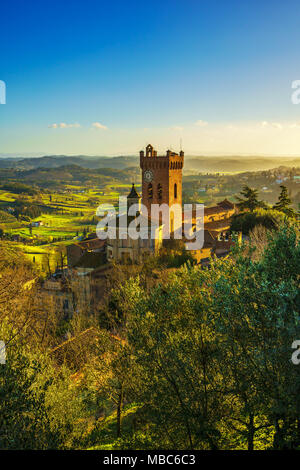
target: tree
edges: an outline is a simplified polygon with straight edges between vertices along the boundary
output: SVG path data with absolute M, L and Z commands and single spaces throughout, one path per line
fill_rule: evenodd
M 261 209 L 256 209 L 252 212 L 243 212 L 236 214 L 232 217 L 230 228 L 231 228 L 231 232 L 241 232 L 247 236 L 255 227 L 259 225 L 264 227 L 268 230 L 278 230 L 280 225 L 284 221 L 285 217 L 283 213 L 280 212 L 273 209 L 268 209 L 268 210 L 259 208 Z
M 30 361 L 20 350 L 16 349 L 16 342 L 14 348 L 10 348 L 11 351 L 5 364 L 0 366 L 0 448 L 5 449 L 46 449 L 58 447 L 57 435 L 51 432 L 50 421 L 45 408 L 43 385 L 36 390 L 34 385 L 38 375 L 40 365 L 35 361 Z
M 57 266 L 59 266 L 61 270 L 63 269 L 66 258 L 67 258 L 66 249 L 64 245 L 59 245 L 56 250 L 55 254 Z
M 284 213 L 289 217 L 295 217 L 295 213 L 294 209 L 290 207 L 292 203 L 291 199 L 289 198 L 288 193 L 286 186 L 282 185 L 279 187 L 281 188 L 281 192 L 279 196 L 278 200 L 274 206 L 272 207 L 276 210 Z
M 185 449 L 215 449 L 221 446 L 221 438 L 218 425 L 222 415 L 222 384 L 214 372 L 219 357 L 215 347 L 212 326 L 209 319 L 210 315 L 206 293 L 198 284 L 196 278 L 184 269 L 168 286 L 156 286 L 148 295 L 133 281 L 129 281 L 123 290 L 131 292 L 132 307 L 134 314 L 129 323 L 129 341 L 133 348 L 137 362 L 142 370 L 142 382 L 137 399 L 144 402 L 143 413 L 150 421 L 150 431 L 152 440 L 158 447 Z M 197 269 L 197 276 L 203 273 Z
M 251 245 L 255 247 L 254 254 L 254 259 L 257 260 L 261 259 L 261 257 L 265 251 L 265 250 L 268 245 L 269 238 L 270 234 L 269 235 L 269 230 L 267 229 L 262 225 L 257 225 L 249 232 L 249 236 Z
M 136 400 L 144 403 L 143 412 L 147 432 L 154 447 L 203 449 L 230 448 L 273 448 L 298 447 L 300 440 L 299 425 L 300 401 L 299 396 L 300 382 L 298 371 L 291 361 L 291 344 L 299 336 L 300 326 L 299 316 L 300 302 L 300 248 L 296 226 L 282 226 L 278 232 L 271 232 L 267 246 L 259 258 L 254 260 L 252 247 L 248 245 L 236 246 L 230 259 L 212 261 L 209 271 L 190 266 L 181 269 L 172 275 L 163 285 L 159 285 L 147 292 L 140 284 L 133 280 L 127 281 L 119 292 L 131 314 L 127 316 L 128 341 L 141 372 L 141 385 L 137 391 Z
M 245 185 L 240 193 L 243 197 L 236 196 L 236 199 L 240 202 L 236 205 L 238 205 L 239 209 L 243 211 L 246 210 L 253 211 L 257 208 L 266 208 L 266 204 L 262 201 L 258 200 L 258 190 L 250 188 L 249 186 Z
M 44 353 L 32 344 L 30 349 L 24 342 L 21 335 L 16 335 L 13 340 L 8 342 L 6 350 L 7 354 L 6 363 L 0 365 L 0 449 L 65 449 L 74 447 L 75 443 L 82 435 L 85 429 L 84 417 L 86 417 L 86 412 L 82 397 L 82 391 L 72 383 L 70 372 L 63 366 L 57 367 L 48 355 Z M 0 325 L 1 338 L 6 342 L 6 338 L 10 338 L 10 330 L 5 322 Z
M 126 340 L 116 334 L 109 333 L 104 330 L 98 332 L 98 341 L 93 353 L 93 357 L 89 363 L 87 369 L 87 374 L 89 385 L 89 390 L 94 392 L 98 404 L 108 401 L 111 403 L 116 411 L 116 438 L 120 438 L 122 434 L 122 418 L 124 405 L 127 399 L 133 399 L 132 391 L 136 377 L 135 376 L 135 368 L 132 354 Z

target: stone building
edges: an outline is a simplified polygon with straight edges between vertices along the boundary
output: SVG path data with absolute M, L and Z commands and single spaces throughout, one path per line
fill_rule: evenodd
M 74 267 L 82 265 L 86 265 L 91 260 L 98 259 L 99 261 L 103 259 L 103 255 L 105 254 L 105 240 L 99 239 L 96 234 L 93 234 L 87 239 L 83 241 L 77 241 L 74 243 L 67 246 L 67 258 L 69 267 Z
M 124 238 L 120 237 L 120 215 L 117 221 L 117 238 L 107 240 L 107 260 L 115 260 L 119 262 L 142 262 L 148 254 L 157 254 L 162 244 L 162 240 L 165 236 L 165 221 L 161 217 L 161 212 L 154 212 L 154 205 L 166 205 L 170 208 L 176 206 L 176 211 L 169 210 L 167 220 L 171 237 L 178 229 L 181 233 L 183 221 L 182 198 L 182 173 L 184 162 L 184 151 L 178 153 L 168 150 L 165 155 L 159 155 L 150 143 L 145 150 L 140 151 L 140 166 L 142 173 L 142 199 L 133 185 L 130 193 L 127 198 L 129 210 L 132 204 L 138 204 L 142 203 L 146 213 L 139 213 L 135 216 L 128 217 L 127 222 L 128 226 L 133 220 L 143 217 L 147 219 L 149 228 L 148 237 L 144 239 L 139 238 L 135 240 L 128 236 Z M 235 205 L 226 199 L 215 206 L 204 208 L 204 244 L 202 248 L 191 252 L 197 263 L 207 259 L 212 255 L 222 256 L 230 251 L 230 247 L 233 243 L 230 233 L 231 218 L 236 211 Z M 191 214 L 186 215 L 193 225 L 195 231 L 197 224 L 195 205 Z M 150 236 L 150 224 L 156 224 L 156 239 Z
M 148 256 L 157 253 L 162 244 L 162 225 L 137 211 L 135 215 L 128 215 L 130 208 L 134 205 L 140 209 L 141 205 L 141 197 L 137 192 L 133 183 L 130 193 L 127 198 L 127 216 L 125 220 L 120 213 L 116 219 L 116 237 L 107 237 L 107 257 L 108 261 L 114 260 L 123 263 L 140 263 Z M 137 231 L 143 231 L 143 227 L 146 227 L 145 237 L 134 239 L 128 234 L 124 237 L 119 234 L 127 230 L 130 224 L 134 224 Z

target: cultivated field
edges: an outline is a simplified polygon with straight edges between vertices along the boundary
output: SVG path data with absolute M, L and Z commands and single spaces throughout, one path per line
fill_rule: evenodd
M 83 186 L 68 185 L 57 191 L 44 191 L 35 196 L 27 196 L 21 195 L 21 199 L 29 204 L 36 204 L 42 207 L 43 213 L 37 217 L 26 220 L 19 220 L 8 212 L 13 210 L 15 201 L 20 200 L 20 195 L 9 191 L 0 190 L 0 227 L 10 238 L 17 247 L 21 248 L 28 258 L 44 271 L 45 271 L 49 262 L 52 270 L 57 266 L 60 251 L 65 252 L 64 248 L 68 244 L 81 239 L 89 233 L 95 231 L 99 218 L 96 214 L 98 206 L 104 204 L 104 209 L 109 205 L 117 205 L 119 195 L 127 195 L 131 188 L 130 184 L 112 184 L 97 188 L 87 188 Z M 34 222 L 40 222 L 40 226 L 34 226 Z

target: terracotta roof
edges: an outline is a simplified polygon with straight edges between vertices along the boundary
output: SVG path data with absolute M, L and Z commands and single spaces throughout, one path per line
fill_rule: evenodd
M 50 354 L 54 356 L 58 364 L 62 364 L 66 361 L 72 361 L 76 358 L 76 354 L 79 352 L 78 347 L 84 348 L 85 344 L 95 342 L 99 334 L 97 330 L 93 326 L 88 329 L 83 331 L 76 336 L 72 337 L 55 347 L 50 350 Z
M 97 328 L 91 327 L 87 329 L 72 337 L 55 347 L 50 350 L 50 354 L 54 356 L 56 360 L 59 365 L 63 364 L 66 361 L 71 362 L 76 361 L 76 355 L 81 354 L 81 349 L 84 350 L 87 344 L 95 344 L 101 333 Z M 119 336 L 109 333 L 112 339 L 119 341 L 123 343 L 123 340 Z
M 207 216 L 221 213 L 229 211 L 234 209 L 235 205 L 226 199 L 225 200 L 220 202 L 215 206 L 208 207 L 204 207 L 204 216 Z M 186 217 L 190 217 L 192 213 L 194 217 L 196 208 L 195 204 L 192 204 L 192 211 L 184 211 L 183 216 L 184 218 L 184 212 L 186 215 Z
M 94 238 L 96 239 L 83 240 L 85 241 L 75 243 L 75 244 L 84 250 L 92 250 L 99 249 L 103 247 L 104 247 L 106 240 L 102 240 L 98 238 Z
M 235 208 L 235 205 L 228 200 L 226 199 L 224 199 L 224 200 L 218 203 L 217 205 L 223 207 L 225 209 L 230 209 L 228 210 L 232 209 L 231 210 Z
M 224 208 L 223 206 L 217 205 L 218 206 L 205 207 L 204 210 L 204 214 L 205 216 L 210 215 L 217 214 L 225 211 L 229 209 L 230 208 Z
M 204 224 L 205 229 L 212 231 L 217 230 L 224 229 L 229 229 L 230 227 L 230 219 L 223 219 L 221 220 L 208 222 Z

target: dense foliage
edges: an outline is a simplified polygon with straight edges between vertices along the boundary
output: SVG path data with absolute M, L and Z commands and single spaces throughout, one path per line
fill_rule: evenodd
M 209 271 L 196 268 L 183 269 L 166 285 L 157 287 L 149 293 L 145 292 L 136 280 L 129 281 L 122 291 L 124 307 L 133 312 L 127 323 L 129 345 L 133 350 L 143 378 L 137 392 L 139 401 L 143 402 L 142 415 L 148 419 L 148 437 L 154 447 L 215 449 L 242 448 L 281 448 L 299 446 L 299 370 L 291 361 L 291 343 L 300 336 L 299 314 L 300 310 L 300 246 L 294 229 L 285 228 L 271 239 L 260 261 L 253 261 L 251 248 L 237 249 L 233 259 L 227 262 L 215 261 Z
M 259 201 L 257 196 L 258 191 L 247 186 L 245 186 L 241 192 L 242 198 L 237 196 L 239 212 L 232 217 L 231 228 L 231 232 L 241 232 L 245 235 L 248 235 L 257 226 L 262 226 L 269 230 L 277 230 L 282 223 L 289 224 L 296 218 L 296 213 L 291 206 L 292 202 L 288 196 L 288 192 L 286 187 L 282 185 L 280 194 L 276 203 L 272 208 L 267 205 L 263 201 Z
M 151 272 L 137 274 L 131 266 L 106 294 L 106 306 L 98 316 L 78 301 L 72 317 L 62 315 L 61 310 L 43 297 L 31 266 L 23 259 L 21 254 L 2 245 L 0 253 L 0 333 L 7 346 L 7 364 L 0 364 L 0 448 L 14 449 L 89 448 L 156 449 L 279 449 L 300 447 L 300 383 L 299 366 L 292 362 L 292 343 L 300 338 L 300 247 L 298 229 L 294 224 L 286 224 L 269 233 L 259 254 L 251 242 L 235 247 L 231 257 L 225 260 L 212 260 L 209 269 L 193 266 L 189 261 L 177 270 L 162 270 L 162 276 L 150 285 Z M 106 308 L 106 319 L 103 323 L 103 313 Z

